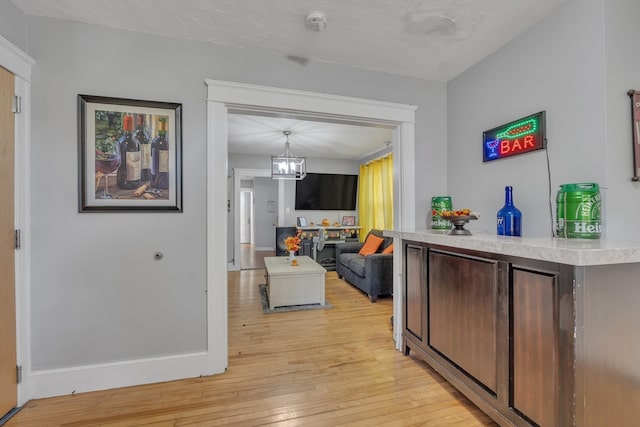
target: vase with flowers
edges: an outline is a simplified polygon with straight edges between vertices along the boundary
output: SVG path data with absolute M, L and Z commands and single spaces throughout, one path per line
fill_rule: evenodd
M 300 249 L 300 245 L 301 241 L 300 236 L 301 231 L 297 231 L 299 232 L 294 236 L 290 236 L 285 239 L 284 243 L 289 253 L 288 260 L 294 264 L 296 252 Z

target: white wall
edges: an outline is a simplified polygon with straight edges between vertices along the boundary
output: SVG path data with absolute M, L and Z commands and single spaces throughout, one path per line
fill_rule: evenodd
M 629 89 L 640 90 L 640 56 L 638 52 L 638 42 L 640 38 L 640 26 L 637 21 L 640 16 L 640 2 L 636 0 L 605 1 L 606 45 L 606 103 L 607 149 L 602 158 L 606 167 L 607 197 L 607 230 L 609 235 L 640 240 L 640 222 L 635 219 L 640 211 L 640 182 L 630 182 L 633 174 L 632 134 L 630 104 L 630 99 L 626 94 Z
M 33 249 L 32 306 L 31 328 L 33 368 L 43 370 L 198 351 L 206 348 L 206 327 L 221 327 L 206 324 L 205 288 L 206 272 L 206 149 L 205 78 L 210 78 L 350 96 L 416 105 L 417 172 L 421 191 L 440 193 L 445 186 L 446 167 L 444 163 L 446 132 L 444 120 L 445 85 L 326 64 L 311 63 L 307 67 L 259 51 L 239 50 L 202 43 L 176 40 L 51 19 L 29 17 L 27 52 L 37 60 L 33 75 L 32 156 Z M 184 213 L 147 213 L 81 214 L 77 213 L 77 93 L 183 103 Z M 156 250 L 165 253 L 162 261 L 152 260 Z
M 448 83 L 448 188 L 455 207 L 469 207 L 481 213 L 480 220 L 470 223 L 469 228 L 495 233 L 495 214 L 504 203 L 504 185 L 513 185 L 515 205 L 523 212 L 523 236 L 550 236 L 552 228 L 545 150 L 482 164 L 482 132 L 507 122 L 546 109 L 547 119 L 548 152 L 551 170 L 551 199 L 555 198 L 559 184 L 577 182 L 596 182 L 603 186 L 608 184 L 606 169 L 606 151 L 620 149 L 608 146 L 606 129 L 603 0 L 570 0 L 558 12 Z M 605 224 L 619 222 L 621 215 L 612 213 L 612 204 L 606 212 Z M 608 230 L 609 237 L 628 238 L 629 234 L 614 233 L 614 228 Z M 631 53 L 634 41 L 625 42 L 627 53 Z M 640 228 L 634 227 L 635 238 L 640 238 Z M 608 193 L 603 190 L 606 206 Z M 625 164 L 614 167 L 629 167 Z

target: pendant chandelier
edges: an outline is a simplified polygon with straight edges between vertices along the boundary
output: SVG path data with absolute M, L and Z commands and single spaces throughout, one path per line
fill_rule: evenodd
M 290 144 L 288 138 L 292 131 L 282 131 L 286 138 L 286 139 L 284 152 L 278 156 L 272 156 L 272 173 L 271 175 L 272 179 L 279 179 L 300 180 L 305 178 L 306 174 L 306 157 L 295 157 L 290 151 Z

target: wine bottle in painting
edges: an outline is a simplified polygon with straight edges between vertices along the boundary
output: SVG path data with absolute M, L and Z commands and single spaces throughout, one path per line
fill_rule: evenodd
M 151 144 L 151 187 L 158 189 L 169 189 L 169 167 L 170 163 L 169 154 L 169 142 L 166 135 L 167 129 L 167 117 L 159 117 L 159 123 L 158 134 L 153 140 Z
M 137 125 L 134 137 L 140 143 L 141 165 L 141 183 L 144 184 L 150 180 L 151 154 L 151 150 L 150 139 L 147 135 L 147 131 L 144 114 L 137 114 Z
M 141 165 L 140 144 L 133 136 L 133 117 L 129 114 L 124 114 L 123 119 L 123 134 L 118 141 L 121 154 L 121 164 L 117 172 L 117 186 L 123 189 L 134 189 L 140 186 Z

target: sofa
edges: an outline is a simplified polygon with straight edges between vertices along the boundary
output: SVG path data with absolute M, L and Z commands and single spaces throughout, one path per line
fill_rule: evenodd
M 366 294 L 372 303 L 377 301 L 378 296 L 392 295 L 393 289 L 393 253 L 383 254 L 382 252 L 393 243 L 393 239 L 389 237 L 384 237 L 381 230 L 372 229 L 367 235 L 372 234 L 383 239 L 382 243 L 376 252 L 370 255 L 364 256 L 359 254 L 360 249 L 364 246 L 364 242 L 349 242 L 337 244 L 335 249 L 336 257 L 336 271 L 339 278 L 343 278 L 348 282 Z

